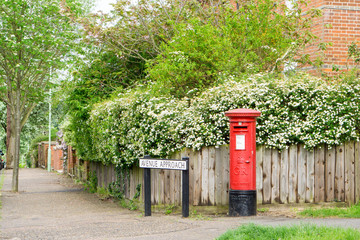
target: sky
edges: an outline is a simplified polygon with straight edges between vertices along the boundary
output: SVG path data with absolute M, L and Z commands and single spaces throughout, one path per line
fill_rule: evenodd
M 96 0 L 95 7 L 95 12 L 100 10 L 104 12 L 105 13 L 109 13 L 112 8 L 113 7 L 109 4 L 112 3 L 116 3 L 116 0 Z

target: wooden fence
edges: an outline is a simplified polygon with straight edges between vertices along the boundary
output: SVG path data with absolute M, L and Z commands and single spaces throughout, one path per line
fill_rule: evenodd
M 256 166 L 257 176 L 256 182 L 258 203 L 292 203 L 341 201 L 351 203 L 358 202 L 360 197 L 360 142 L 351 142 L 329 149 L 325 145 L 308 152 L 302 145 L 294 145 L 287 149 L 280 152 L 274 149 L 269 149 L 262 146 L 257 148 Z M 186 149 L 172 157 L 179 159 L 183 156 L 188 156 L 190 160 L 190 205 L 228 205 L 229 173 L 229 146 L 220 146 L 219 148 L 207 147 L 197 151 Z M 181 204 L 181 171 L 153 169 L 151 171 L 152 204 Z M 132 198 L 136 191 L 136 186 L 143 183 L 143 170 L 135 166 L 133 169 L 118 176 L 122 183 L 123 190 L 127 198 Z M 104 166 L 99 163 L 90 162 L 90 170 L 97 173 L 99 186 L 106 187 L 110 183 L 116 180 L 114 166 Z

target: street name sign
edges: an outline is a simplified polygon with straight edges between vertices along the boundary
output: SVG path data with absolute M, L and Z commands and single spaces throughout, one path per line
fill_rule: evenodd
M 159 169 L 178 170 L 188 170 L 187 161 L 180 160 L 162 159 L 140 159 L 140 160 L 139 164 L 140 168 L 152 168 Z

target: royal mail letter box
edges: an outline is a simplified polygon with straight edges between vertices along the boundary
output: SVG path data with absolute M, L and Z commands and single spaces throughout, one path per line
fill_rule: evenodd
M 256 137 L 256 118 L 260 116 L 260 112 L 255 110 L 247 109 L 236 109 L 225 112 L 225 116 L 229 117 L 230 125 L 230 180 L 229 203 L 229 216 L 247 216 L 256 215 Z

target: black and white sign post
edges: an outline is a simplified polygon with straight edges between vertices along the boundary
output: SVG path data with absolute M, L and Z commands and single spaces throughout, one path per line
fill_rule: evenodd
M 153 159 L 149 156 L 144 156 L 144 158 L 139 160 L 139 164 L 140 168 L 144 168 L 144 198 L 145 216 L 151 216 L 151 168 L 159 169 L 176 170 L 182 170 L 182 213 L 183 217 L 189 217 L 189 157 L 183 157 L 182 160 L 164 159 Z

